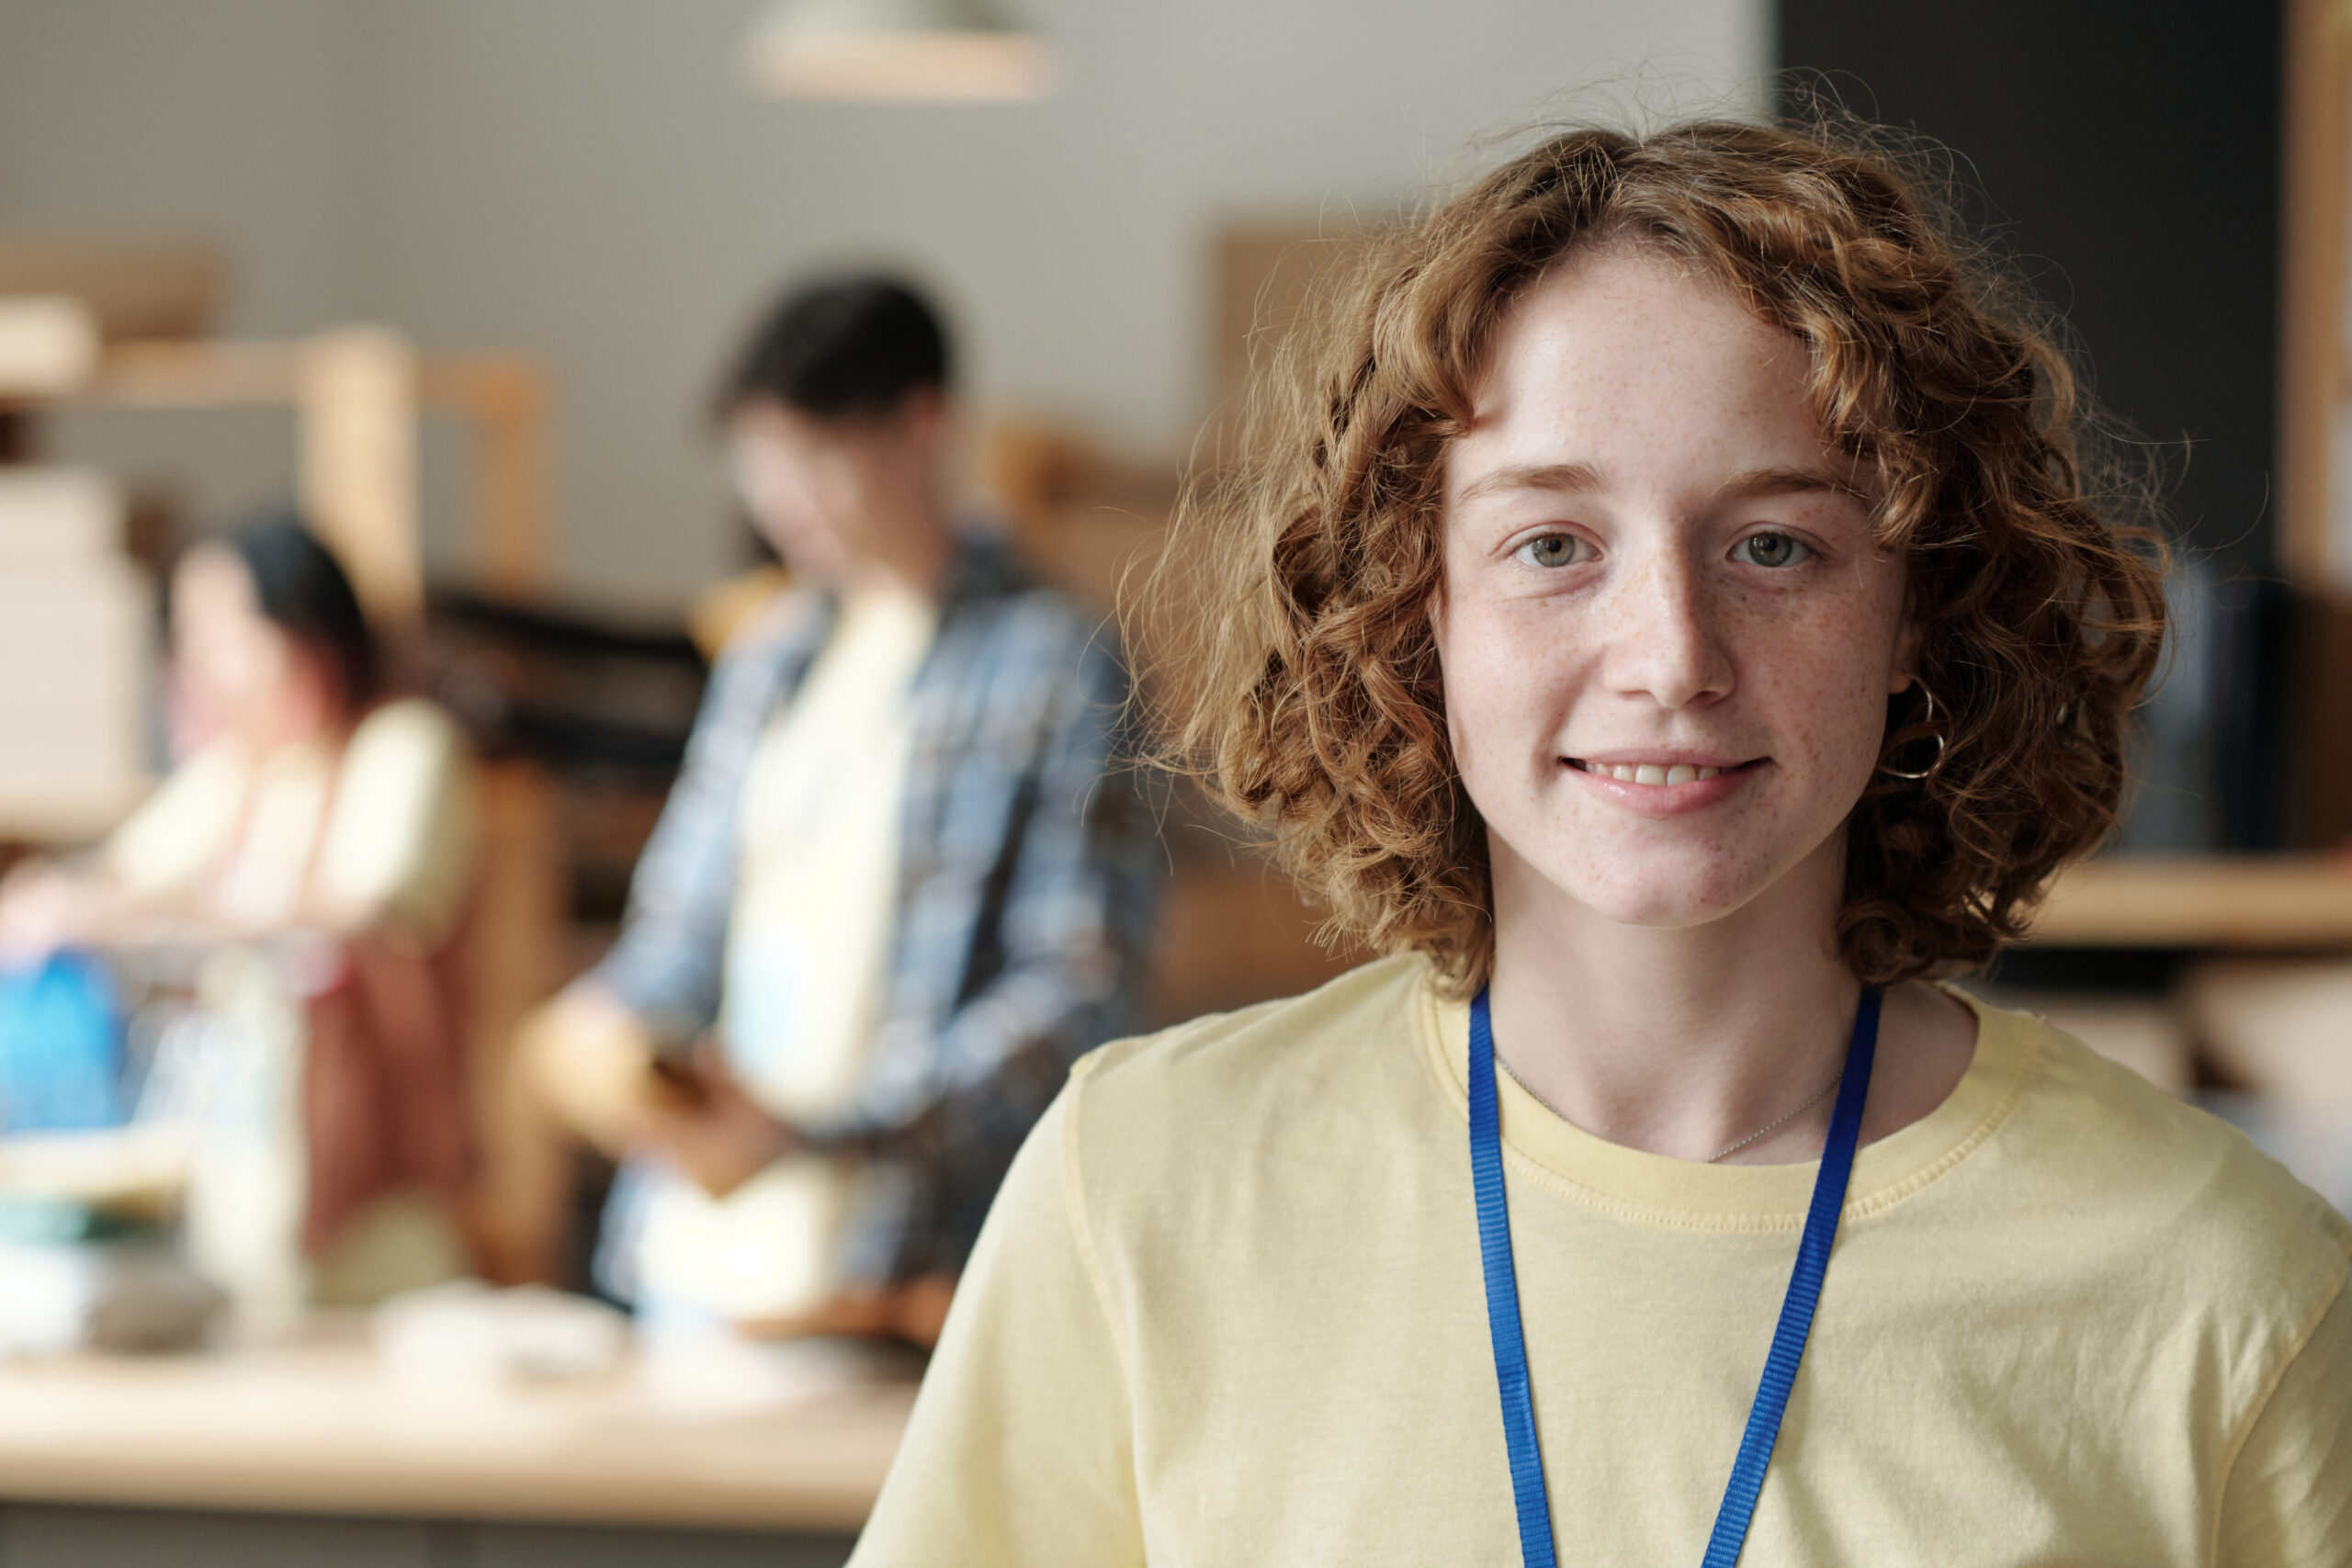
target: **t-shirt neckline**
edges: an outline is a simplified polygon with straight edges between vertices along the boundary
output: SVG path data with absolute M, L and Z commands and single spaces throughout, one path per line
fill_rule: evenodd
M 1678 1159 L 1609 1142 L 1560 1118 L 1506 1074 L 1497 1074 L 1505 1156 L 1514 1174 L 1619 1218 L 1685 1228 L 1720 1230 L 1777 1230 L 1801 1227 L 1818 1170 L 1818 1160 L 1800 1164 L 1718 1166 Z M 1970 1065 L 1950 1095 L 1929 1114 L 1858 1151 L 1844 1215 L 1856 1220 L 1899 1201 L 1950 1170 L 1992 1134 L 2015 1107 L 2039 1048 L 2030 1019 L 1990 1007 L 1966 992 L 1943 987 L 1974 1012 L 1979 1029 Z M 1443 997 L 1426 974 L 1419 987 L 1419 1035 L 1439 1085 L 1467 1126 L 1468 1002 Z

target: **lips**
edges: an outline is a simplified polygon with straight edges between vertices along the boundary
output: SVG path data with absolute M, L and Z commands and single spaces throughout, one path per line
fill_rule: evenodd
M 1755 766 L 1764 759 L 1753 759 L 1744 762 L 1699 761 L 1664 757 L 1646 759 L 1633 758 L 1589 759 L 1569 757 L 1562 759 L 1568 766 L 1593 775 L 1629 784 L 1664 787 L 1701 782 Z
M 1629 750 L 1600 758 L 1560 758 L 1561 772 L 1602 802 L 1640 818 L 1666 820 L 1708 811 L 1748 794 L 1751 784 L 1770 766 L 1769 756 L 1734 761 L 1722 755 L 1645 755 Z

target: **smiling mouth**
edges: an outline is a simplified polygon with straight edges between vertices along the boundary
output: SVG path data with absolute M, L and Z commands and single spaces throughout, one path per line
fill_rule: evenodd
M 1765 760 L 1760 758 L 1728 766 L 1720 766 L 1660 762 L 1598 762 L 1574 757 L 1562 759 L 1568 766 L 1591 774 L 1627 783 L 1657 786 L 1668 786 L 1712 779 L 1723 773 L 1735 773 L 1754 767 Z

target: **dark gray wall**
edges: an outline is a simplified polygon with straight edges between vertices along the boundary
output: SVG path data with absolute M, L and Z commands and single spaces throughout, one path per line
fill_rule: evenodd
M 1782 72 L 1827 73 L 1826 85 L 1859 113 L 1937 138 L 1957 152 L 1981 197 L 1974 218 L 1993 222 L 2040 292 L 2064 310 L 2087 355 L 2098 394 L 2145 436 L 2173 444 L 2174 506 L 2193 539 L 2240 562 L 2268 562 L 2276 387 L 2280 10 L 2263 0 L 1971 0 L 1965 5 L 1880 0 L 1781 0 L 1775 41 Z

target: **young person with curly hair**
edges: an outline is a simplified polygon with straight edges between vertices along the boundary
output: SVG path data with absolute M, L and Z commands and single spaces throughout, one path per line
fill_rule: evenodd
M 2020 932 L 2050 875 L 2109 832 L 2122 792 L 2123 723 L 2157 660 L 2163 604 L 2150 554 L 2084 478 L 2085 419 L 2066 362 L 1894 156 L 1821 129 L 1693 122 L 1640 138 L 1583 130 L 1545 140 L 1390 239 L 1295 349 L 1241 473 L 1202 501 L 1212 606 L 1176 705 L 1181 748 L 1350 932 L 1389 954 L 1310 994 L 1102 1049 L 1082 1063 L 1000 1194 L 857 1564 L 1675 1562 L 2040 1563 L 2340 1563 L 2352 1535 L 2352 1228 L 2233 1133 L 2046 1026 L 1943 986 Z

